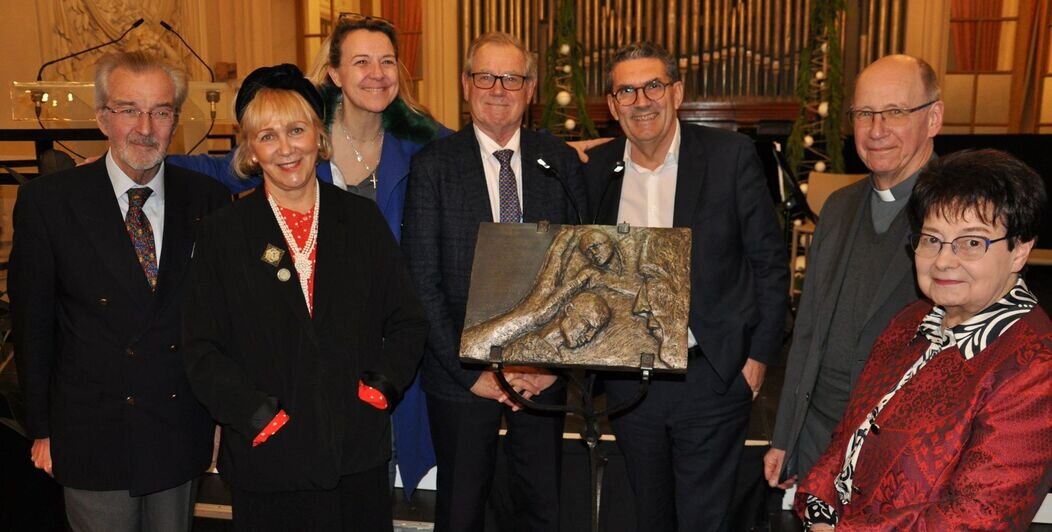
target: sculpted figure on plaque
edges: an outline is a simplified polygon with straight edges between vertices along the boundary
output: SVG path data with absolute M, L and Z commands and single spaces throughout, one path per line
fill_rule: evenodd
M 689 268 L 683 258 L 689 256 L 689 233 L 679 230 L 632 229 L 628 234 L 619 234 L 613 227 L 561 227 L 548 248 L 531 290 L 507 311 L 467 326 L 462 336 L 461 358 L 488 360 L 491 347 L 503 347 L 502 359 L 509 362 L 537 364 L 638 367 L 641 354 L 654 354 L 656 367 L 668 370 L 685 369 L 687 302 Z

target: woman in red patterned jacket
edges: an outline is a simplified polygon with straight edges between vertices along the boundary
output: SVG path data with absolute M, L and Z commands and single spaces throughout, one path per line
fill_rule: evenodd
M 918 179 L 908 209 L 915 232 L 911 236 L 919 287 L 935 305 L 921 301 L 904 308 L 879 337 L 828 449 L 798 488 L 795 507 L 811 530 L 955 530 L 959 529 L 1026 530 L 1052 483 L 1052 325 L 1020 275 L 1035 241 L 1046 197 L 1042 179 L 1028 166 L 1001 151 L 963 151 L 932 162 Z

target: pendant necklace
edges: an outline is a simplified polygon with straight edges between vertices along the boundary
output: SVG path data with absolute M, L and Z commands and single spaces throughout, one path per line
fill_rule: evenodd
M 309 313 L 312 313 L 312 306 L 309 291 L 309 282 L 313 272 L 310 256 L 314 251 L 317 243 L 320 203 L 320 187 L 316 187 L 315 199 L 313 209 L 313 216 L 309 233 L 302 250 L 298 245 L 290 229 L 275 200 L 271 194 L 267 194 L 268 202 L 274 214 L 280 229 L 292 255 L 294 266 L 297 272 L 300 284 Z
M 368 178 L 375 190 L 377 187 L 377 178 L 374 166 L 373 168 L 366 162 L 364 157 L 347 130 L 342 120 L 340 120 L 340 126 L 343 133 L 355 154 L 356 161 L 363 166 L 368 173 Z M 376 137 L 380 139 L 380 152 L 382 153 L 384 131 L 382 127 Z M 379 163 L 379 158 L 378 156 L 377 167 Z

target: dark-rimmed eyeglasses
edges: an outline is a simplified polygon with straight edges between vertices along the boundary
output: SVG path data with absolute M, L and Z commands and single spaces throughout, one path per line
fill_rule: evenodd
M 612 93 L 617 103 L 623 106 L 628 106 L 633 105 L 637 101 L 640 91 L 650 100 L 656 102 L 664 96 L 667 87 L 675 82 L 664 82 L 658 79 L 654 79 L 640 86 L 624 86 L 619 88 Z
M 126 107 L 112 108 L 104 105 L 103 109 L 111 113 L 118 119 L 125 122 L 138 122 L 143 115 L 148 115 L 151 120 L 156 123 L 164 124 L 173 122 L 179 113 L 172 109 L 168 108 L 157 109 L 152 111 L 145 111 L 132 107 Z
M 991 244 L 1009 239 L 1009 235 L 995 239 L 989 239 L 981 236 L 967 235 L 961 236 L 949 241 L 944 241 L 933 235 L 922 233 L 915 233 L 910 235 L 910 244 L 916 255 L 923 258 L 934 258 L 939 255 L 944 245 L 950 245 L 952 252 L 959 258 L 966 261 L 973 261 L 982 258 L 987 252 Z
M 920 110 L 927 108 L 939 100 L 936 99 L 912 108 L 891 108 L 880 111 L 861 109 L 851 109 L 848 113 L 853 124 L 867 127 L 872 125 L 878 116 L 882 117 L 886 125 L 896 126 L 904 124 L 908 119 L 910 115 Z
M 499 79 L 501 85 L 505 90 L 512 91 L 517 91 L 522 89 L 529 78 L 521 75 L 511 74 L 498 75 L 484 72 L 473 72 L 468 74 L 476 88 L 483 89 L 492 89 Z

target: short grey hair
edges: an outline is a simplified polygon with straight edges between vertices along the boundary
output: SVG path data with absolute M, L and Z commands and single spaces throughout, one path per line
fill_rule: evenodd
M 529 51 L 518 37 L 504 32 L 490 32 L 479 36 L 472 42 L 467 52 L 463 72 L 466 76 L 473 71 L 473 60 L 476 54 L 483 46 L 491 44 L 496 45 L 501 45 L 513 47 L 520 51 L 524 55 L 526 68 L 525 77 L 532 79 L 536 79 L 537 75 L 537 63 L 533 54 Z
M 651 58 L 660 60 L 664 64 L 666 72 L 670 82 L 680 81 L 679 71 L 675 60 L 668 51 L 656 43 L 644 41 L 626 45 L 617 50 L 606 65 L 605 88 L 606 93 L 612 94 L 613 88 L 612 72 L 616 65 L 622 62 L 630 60 Z
M 185 71 L 166 62 L 158 57 L 137 51 L 108 54 L 102 57 L 96 65 L 95 76 L 95 101 L 96 111 L 106 106 L 109 99 L 109 83 L 112 73 L 118 69 L 124 69 L 137 74 L 141 74 L 159 70 L 165 73 L 173 83 L 175 90 L 174 108 L 178 113 L 186 99 L 188 90 L 187 75 Z

